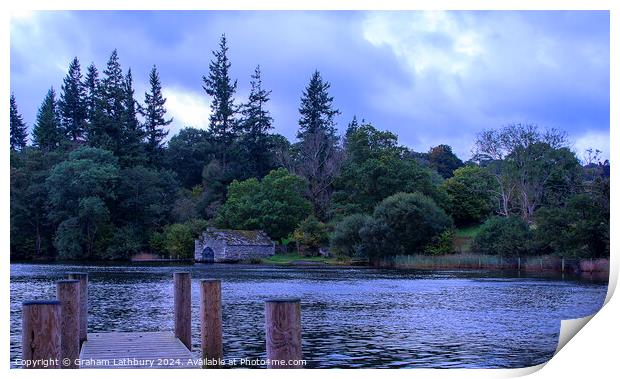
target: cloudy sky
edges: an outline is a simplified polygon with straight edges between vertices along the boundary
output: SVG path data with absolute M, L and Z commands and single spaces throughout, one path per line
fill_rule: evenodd
M 578 155 L 590 146 L 604 151 L 604 157 L 609 157 L 609 13 L 590 11 L 556 12 L 375 12 L 157 11 L 88 11 L 16 13 L 11 22 L 11 90 L 15 95 L 19 109 L 29 126 L 33 124 L 38 106 L 50 86 L 59 89 L 71 58 L 77 56 L 84 67 L 93 62 L 102 71 L 112 50 L 117 49 L 124 69 L 131 67 L 139 101 L 143 100 L 150 67 L 157 64 L 164 87 L 168 112 L 175 120 L 170 126 L 172 135 L 185 126 L 208 128 L 209 100 L 201 86 L 220 36 L 225 33 L 229 41 L 232 76 L 238 80 L 238 100 L 243 101 L 247 95 L 250 75 L 257 64 L 261 66 L 265 86 L 273 91 L 269 107 L 274 119 L 275 131 L 293 140 L 297 127 L 299 99 L 315 68 L 330 82 L 335 105 L 341 112 L 336 121 L 341 132 L 354 115 L 397 134 L 401 143 L 421 152 L 441 143 L 449 144 L 462 159 L 469 159 L 474 138 L 479 131 L 515 122 L 530 122 L 567 131 Z

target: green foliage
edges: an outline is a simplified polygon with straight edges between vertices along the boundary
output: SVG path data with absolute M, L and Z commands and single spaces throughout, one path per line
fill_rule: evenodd
M 192 259 L 194 256 L 194 240 L 210 225 L 206 220 L 195 219 L 184 223 L 177 223 L 166 226 L 162 233 L 156 233 L 152 235 L 150 242 L 151 247 L 156 251 L 162 252 L 170 258 L 177 259 Z
M 116 197 L 115 189 L 119 176 L 119 171 L 117 160 L 111 152 L 94 148 L 81 148 L 70 153 L 68 159 L 54 166 L 51 171 L 45 183 L 47 188 L 50 207 L 48 216 L 51 221 L 59 225 L 56 232 L 55 245 L 61 258 L 93 258 L 95 253 L 95 245 L 103 235 L 102 230 L 106 229 L 110 216 L 110 210 Z
M 502 217 L 496 216 L 490 218 L 483 224 L 473 242 L 472 251 L 483 254 L 509 256 L 519 256 L 527 254 L 530 250 L 532 233 L 528 225 L 520 218 L 516 216 Z
M 426 247 L 434 241 L 444 231 L 452 227 L 452 220 L 432 199 L 420 193 L 398 193 L 387 198 L 377 205 L 373 214 L 373 222 L 367 224 L 360 232 L 362 236 L 369 246 L 370 256 L 412 254 L 425 251 Z
M 190 188 L 202 183 L 202 171 L 208 159 L 213 156 L 215 152 L 214 147 L 211 141 L 211 136 L 209 132 L 205 130 L 188 127 L 180 130 L 178 134 L 172 137 L 169 142 L 166 151 L 166 166 L 176 172 L 182 184 L 185 188 Z
M 10 147 L 12 150 L 19 151 L 25 148 L 27 143 L 27 128 L 22 116 L 18 111 L 16 103 L 15 96 L 11 93 L 10 100 Z
M 65 133 L 72 141 L 82 140 L 84 136 L 86 120 L 85 88 L 82 82 L 82 77 L 79 60 L 76 56 L 70 64 L 68 72 L 62 83 L 60 99 L 58 103 L 59 112 L 61 117 L 61 123 Z
M 443 178 L 448 178 L 452 177 L 454 171 L 463 165 L 463 162 L 452 152 L 452 148 L 450 146 L 442 144 L 435 147 L 431 148 L 427 156 L 430 167 L 437 171 Z
M 292 235 L 299 245 L 301 250 L 315 253 L 323 246 L 325 246 L 328 241 L 328 233 L 326 225 L 318 220 L 314 215 L 310 215 L 300 223 Z
M 263 230 L 273 239 L 277 240 L 286 237 L 294 231 L 295 227 L 311 213 L 311 205 L 303 196 L 305 182 L 297 176 L 289 173 L 286 169 L 281 168 L 272 171 L 260 181 L 254 178 L 243 181 L 233 181 L 228 188 L 228 197 L 225 203 L 219 210 L 215 223 L 220 227 L 236 229 Z
M 166 112 L 165 105 L 166 99 L 163 97 L 161 84 L 157 70 L 154 65 L 149 75 L 150 92 L 145 92 L 145 103 L 146 107 L 140 109 L 140 113 L 145 117 L 144 125 L 146 141 L 146 150 L 149 161 L 153 162 L 161 158 L 163 140 L 169 132 L 163 129 L 174 120 L 165 118 Z
M 537 249 L 542 252 L 571 257 L 609 257 L 609 240 L 610 232 L 608 200 L 598 199 L 595 193 L 590 194 L 579 194 L 571 196 L 564 207 L 547 207 L 541 208 L 536 212 L 534 236 Z
M 61 128 L 58 112 L 55 92 L 53 88 L 50 88 L 38 111 L 35 125 L 33 129 L 33 145 L 47 152 L 58 148 L 64 140 L 64 134 Z
M 345 143 L 346 153 L 346 158 L 339 175 L 334 184 L 335 191 L 332 197 L 331 215 L 337 219 L 353 213 L 370 213 L 377 204 L 387 197 L 399 192 L 420 192 L 432 198 L 442 206 L 447 203 L 447 196 L 440 184 L 442 179 L 429 169 L 421 166 L 414 159 L 406 157 L 406 149 L 397 146 L 397 138 L 393 133 L 380 131 L 369 124 L 363 124 L 359 126 L 352 124 L 347 131 Z
M 353 214 L 343 218 L 340 222 L 337 223 L 330 237 L 330 250 L 339 256 L 350 257 L 366 257 L 368 254 L 366 244 L 360 235 L 360 231 L 364 226 L 372 221 L 372 217 L 364 214 Z
M 426 246 L 425 250 L 425 254 L 432 255 L 444 255 L 454 253 L 454 231 L 451 229 L 447 229 L 437 236 L 435 236 L 430 244 Z
M 496 183 L 493 177 L 486 169 L 475 166 L 466 166 L 454 170 L 454 176 L 444 181 L 443 186 L 448 196 L 448 209 L 456 224 L 459 225 L 466 225 L 483 221 L 492 211 L 495 207 L 494 198 Z

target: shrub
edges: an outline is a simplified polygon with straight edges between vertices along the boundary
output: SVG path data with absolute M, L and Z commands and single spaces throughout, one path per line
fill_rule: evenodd
M 340 256 L 353 257 L 367 257 L 367 247 L 362 239 L 360 235 L 360 230 L 368 223 L 372 221 L 372 217 L 364 214 L 353 214 L 342 219 L 335 227 L 330 239 L 330 249 L 336 254 Z
M 528 253 L 530 249 L 531 239 L 532 234 L 528 225 L 520 218 L 515 216 L 505 217 L 494 216 L 488 219 L 481 227 L 479 233 L 474 240 L 471 250 L 485 254 L 493 254 L 505 256 L 520 256 Z
M 439 235 L 435 237 L 431 243 L 425 248 L 425 253 L 431 255 L 443 255 L 450 254 L 454 253 L 454 230 L 450 229 L 446 230 Z
M 369 245 L 373 256 L 411 254 L 422 252 L 444 231 L 452 227 L 452 220 L 432 199 L 420 193 L 399 193 L 383 200 L 375 209 L 372 222 L 363 227 L 361 236 Z
M 318 220 L 314 215 L 311 215 L 301 222 L 293 234 L 294 239 L 296 240 L 302 250 L 307 250 L 311 252 L 317 252 L 319 248 L 327 243 L 328 239 L 327 229 L 326 225 Z

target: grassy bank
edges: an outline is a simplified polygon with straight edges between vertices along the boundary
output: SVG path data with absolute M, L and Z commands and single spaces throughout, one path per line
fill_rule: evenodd
M 454 245 L 455 251 L 462 253 L 471 253 L 471 246 L 475 238 L 479 233 L 482 225 L 475 225 L 469 227 L 459 228 L 455 230 L 454 241 Z
M 270 264 L 285 265 L 292 265 L 315 264 L 338 265 L 345 265 L 349 263 L 349 262 L 340 258 L 333 257 L 311 256 L 305 256 L 301 254 L 297 253 L 288 253 L 286 254 L 277 254 L 267 258 L 262 259 L 262 263 Z

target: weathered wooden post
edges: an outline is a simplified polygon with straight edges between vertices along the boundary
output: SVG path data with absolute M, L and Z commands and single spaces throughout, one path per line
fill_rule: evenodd
M 518 271 L 522 270 L 521 269 L 521 259 L 519 255 L 518 260 Z
M 302 356 L 301 335 L 301 312 L 299 299 L 273 299 L 265 302 L 265 315 L 266 347 L 268 364 L 268 368 L 300 368 Z
M 57 282 L 57 298 L 61 305 L 61 368 L 79 368 L 78 360 L 80 352 L 80 280 L 62 280 Z
M 80 298 L 80 310 L 79 314 L 80 320 L 80 347 L 87 340 L 88 320 L 88 274 L 80 272 L 73 272 L 68 274 L 68 279 L 79 280 L 80 284 L 79 288 Z
M 565 261 L 563 256 L 561 259 L 561 272 L 564 273 L 565 271 Z
M 201 293 L 200 314 L 201 352 L 203 360 L 215 360 L 219 361 L 223 356 L 222 337 L 222 319 L 221 296 L 221 281 L 216 279 L 207 279 L 201 280 L 200 295 Z
M 24 362 L 23 368 L 31 369 L 36 368 L 60 368 L 61 360 L 61 304 L 57 301 L 27 301 L 22 304 L 22 358 Z
M 191 351 L 192 347 L 191 340 L 191 276 L 189 272 L 176 272 L 173 274 L 174 284 L 174 306 L 175 328 L 175 336 Z

